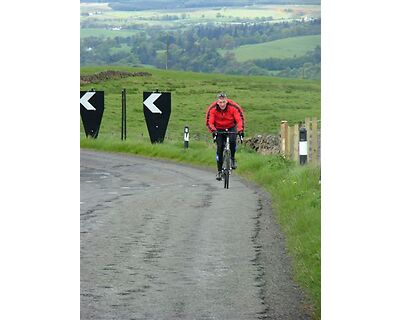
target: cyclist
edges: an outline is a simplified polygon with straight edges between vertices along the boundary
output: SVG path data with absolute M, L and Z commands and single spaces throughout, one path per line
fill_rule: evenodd
M 223 150 L 225 146 L 226 138 L 226 134 L 217 133 L 220 131 L 228 129 L 231 133 L 229 133 L 231 155 L 232 165 L 232 169 L 236 169 L 237 167 L 235 157 L 237 133 L 242 139 L 244 136 L 244 126 L 245 124 L 244 113 L 242 109 L 237 103 L 230 99 L 228 99 L 225 93 L 222 92 L 217 95 L 217 100 L 215 101 L 208 107 L 206 115 L 206 128 L 212 133 L 214 141 L 217 143 L 217 153 L 216 158 L 218 171 L 216 177 L 217 181 L 222 179 L 222 172 Z

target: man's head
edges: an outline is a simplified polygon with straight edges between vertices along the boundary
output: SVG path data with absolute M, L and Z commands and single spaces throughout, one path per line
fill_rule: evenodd
M 227 97 L 225 93 L 222 92 L 217 95 L 217 103 L 219 107 L 223 110 L 226 108 L 227 102 Z

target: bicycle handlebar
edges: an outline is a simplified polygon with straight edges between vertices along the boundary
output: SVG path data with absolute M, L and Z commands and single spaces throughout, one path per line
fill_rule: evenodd
M 222 130 L 216 130 L 218 134 L 219 133 L 236 133 L 236 131 Z
M 229 131 L 227 128 L 225 131 L 221 130 L 216 130 L 217 133 L 224 133 L 222 134 L 231 133 L 238 133 L 235 131 Z M 242 145 L 243 141 L 243 137 L 239 135 L 241 143 Z M 214 136 L 214 143 L 216 140 L 216 136 Z

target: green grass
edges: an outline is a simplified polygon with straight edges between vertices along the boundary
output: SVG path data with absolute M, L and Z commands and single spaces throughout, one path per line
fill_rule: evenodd
M 172 110 L 166 137 L 173 139 L 181 139 L 184 126 L 189 124 L 191 137 L 204 141 L 210 137 L 205 127 L 205 113 L 208 106 L 215 98 L 216 94 L 220 91 L 225 91 L 229 97 L 241 105 L 245 109 L 246 123 L 246 135 L 253 135 L 263 133 L 278 133 L 281 120 L 287 120 L 290 125 L 303 121 L 305 117 L 320 116 L 320 82 L 310 80 L 275 78 L 266 77 L 228 76 L 221 74 L 205 74 L 189 72 L 169 71 L 154 69 L 119 67 L 85 67 L 81 69 L 81 74 L 89 74 L 110 69 L 114 70 L 137 71 L 146 71 L 152 73 L 151 77 L 133 77 L 90 84 L 80 86 L 82 90 L 88 90 L 92 88 L 105 91 L 105 110 L 99 135 L 118 135 L 120 131 L 121 103 L 121 90 L 126 87 L 127 93 L 127 134 L 130 139 L 135 139 L 143 135 L 148 136 L 143 114 L 143 91 L 152 91 L 158 89 L 162 91 L 170 91 L 172 98 Z
M 316 47 L 321 45 L 321 35 L 312 35 L 308 36 L 293 37 L 252 45 L 245 45 L 238 47 L 231 51 L 235 54 L 237 61 L 241 62 L 258 59 L 279 58 L 291 58 L 295 56 L 299 57 L 303 55 L 308 51 L 312 50 Z M 220 50 L 220 52 L 223 56 L 228 50 Z
M 144 69 L 118 68 L 119 70 L 152 72 L 152 77 L 134 77 L 81 86 L 81 91 L 93 88 L 105 91 L 105 109 L 98 139 L 85 139 L 81 125 L 81 148 L 87 148 L 119 152 L 166 159 L 215 169 L 215 145 L 211 143 L 210 135 L 206 130 L 204 123 L 206 107 L 212 101 L 218 91 L 224 90 L 244 108 L 247 121 L 246 136 L 267 132 L 276 133 L 279 128 L 280 120 L 286 119 L 293 123 L 313 115 L 320 116 L 320 83 L 316 81 L 296 80 L 261 77 L 226 76 L 220 75 Z M 312 311 L 315 319 L 320 319 L 320 263 L 320 187 L 319 182 L 320 168 L 311 166 L 302 167 L 279 156 L 262 156 L 241 146 L 236 154 L 239 166 L 235 173 L 258 184 L 271 194 L 274 212 L 284 234 L 288 253 L 292 257 L 295 279 L 304 290 L 308 299 L 306 307 Z M 143 114 L 142 91 L 156 89 L 172 91 L 172 111 L 169 125 L 164 143 L 152 145 L 149 140 Z M 127 141 L 120 141 L 121 99 L 120 90 L 127 87 Z M 183 126 L 189 124 L 191 140 L 189 149 L 183 149 Z M 82 75 L 109 69 L 104 67 L 81 68 Z

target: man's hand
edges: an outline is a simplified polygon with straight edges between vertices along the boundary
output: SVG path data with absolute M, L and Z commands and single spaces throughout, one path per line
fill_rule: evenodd
M 241 139 L 242 141 L 244 137 L 244 131 L 239 131 L 238 134 Z
M 217 130 L 215 130 L 212 132 L 213 138 L 213 139 L 214 144 L 217 140 L 217 134 L 218 134 Z
M 214 144 L 216 142 L 217 132 L 215 129 L 212 133 L 213 139 Z

